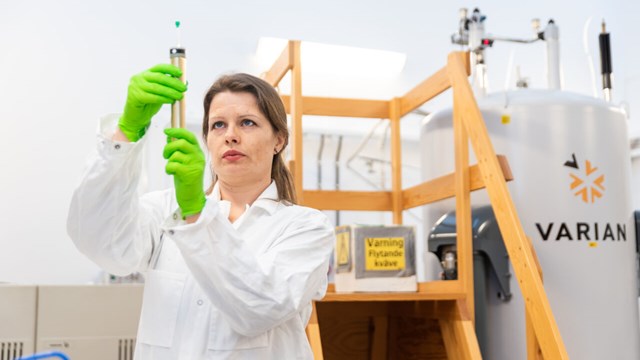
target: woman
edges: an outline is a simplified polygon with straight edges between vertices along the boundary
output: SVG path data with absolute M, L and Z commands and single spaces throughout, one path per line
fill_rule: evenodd
M 281 154 L 288 141 L 285 110 L 279 96 L 272 87 L 261 79 L 245 74 L 224 75 L 212 85 L 204 99 L 203 133 L 211 160 L 214 182 L 206 195 L 202 188 L 206 161 L 194 134 L 185 129 L 165 129 L 169 141 L 163 151 L 167 160 L 166 172 L 174 176 L 174 189 L 138 196 L 136 191 L 141 171 L 141 152 L 147 127 L 162 105 L 180 99 L 187 87 L 177 79 L 181 74 L 178 68 L 164 63 L 131 78 L 124 111 L 115 130 L 107 118 L 98 137 L 98 152 L 74 194 L 68 218 L 68 231 L 78 249 L 110 273 L 123 275 L 140 270 L 146 274 L 143 305 L 135 353 L 137 359 L 312 359 L 312 354 L 304 331 L 310 316 L 312 300 L 322 298 L 326 289 L 326 273 L 334 239 L 332 226 L 322 212 L 296 205 L 293 184 Z

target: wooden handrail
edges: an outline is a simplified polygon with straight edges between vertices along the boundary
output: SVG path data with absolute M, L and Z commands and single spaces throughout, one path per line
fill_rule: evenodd
M 375 118 L 386 119 L 389 115 L 389 101 L 378 100 L 356 99 L 318 97 L 302 96 L 303 106 L 303 114 L 308 115 L 346 117 L 363 118 Z M 287 113 L 290 113 L 289 104 L 290 100 L 290 96 L 286 95 L 281 95 Z
M 453 197 L 456 195 L 455 188 L 455 172 L 447 175 L 433 179 L 403 190 L 403 205 L 405 210 Z M 485 187 L 478 165 L 469 166 L 469 186 L 471 192 Z M 505 181 L 509 181 L 513 180 L 513 176 L 506 158 L 502 155 L 497 155 L 497 159 L 503 172 Z
M 403 220 L 402 191 L 402 186 L 401 149 L 402 147 L 400 129 L 400 122 L 401 118 L 400 109 L 400 98 L 393 98 L 390 102 L 390 109 L 389 114 L 391 134 L 390 135 L 391 139 L 390 143 L 391 147 L 391 160 L 392 182 L 392 202 L 393 224 L 402 224 Z
M 301 204 L 321 210 L 379 211 L 392 211 L 392 191 L 357 191 L 309 190 L 303 190 L 304 202 Z M 406 189 L 402 191 L 402 200 L 403 210 L 409 209 L 453 197 L 455 196 L 455 173 L 451 173 Z M 469 166 L 470 191 L 474 191 L 485 188 L 478 165 Z M 503 155 L 498 155 L 497 159 L 503 171 L 506 182 L 513 179 L 507 160 Z
M 288 46 L 289 62 L 291 65 L 291 96 L 290 100 L 291 128 L 291 139 L 292 149 L 290 157 L 293 161 L 294 166 L 293 173 L 297 174 L 293 179 L 298 202 L 303 202 L 303 170 L 302 139 L 303 135 L 302 128 L 302 112 L 303 108 L 302 89 L 302 74 L 300 56 L 300 41 L 290 41 Z
M 525 308 L 526 313 L 525 326 L 526 332 L 527 354 L 527 360 L 544 360 L 540 346 L 540 345 L 537 339 L 531 318 L 531 313 L 530 315 L 529 309 Z M 536 254 L 533 248 L 533 245 L 530 239 L 528 239 L 532 252 L 535 262 L 538 268 L 538 272 L 542 281 L 544 281 L 544 278 L 540 264 Z
M 273 86 L 276 87 L 289 70 L 291 70 L 293 66 L 293 62 L 291 56 L 292 43 L 290 40 L 285 48 L 268 71 L 263 74 L 263 79 Z
M 418 107 L 450 88 L 451 86 L 446 67 L 440 70 L 401 97 L 400 113 L 403 116 L 414 110 Z
M 469 313 L 469 320 L 473 323 L 475 320 L 475 307 L 474 284 L 473 261 L 473 243 L 472 218 L 470 194 L 469 151 L 469 143 L 467 131 L 460 107 L 461 100 L 454 91 L 453 123 L 455 159 L 455 179 L 456 227 L 456 243 L 458 278 L 462 283 L 462 287 L 467 294 L 472 294 L 466 298 L 467 309 Z
M 316 190 L 304 190 L 304 199 L 303 205 L 321 210 L 349 210 L 372 211 L 392 211 L 392 193 L 388 191 L 371 192 L 369 191 L 338 191 Z
M 449 55 L 447 68 L 453 86 L 454 98 L 460 100 L 453 106 L 459 111 L 473 148 L 479 163 L 481 173 L 502 235 L 525 301 L 526 306 L 529 311 L 535 332 L 543 352 L 544 357 L 548 359 L 569 359 L 543 287 L 532 252 L 518 216 L 517 212 L 502 176 L 494 176 L 501 174 L 501 169 L 496 159 L 494 150 L 481 114 L 466 76 L 464 55 L 460 53 L 453 53 Z
M 303 190 L 304 201 L 303 205 L 322 210 L 381 211 L 392 211 L 392 191 L 357 191 Z M 456 196 L 455 187 L 455 172 L 408 188 L 402 191 L 402 207 L 406 210 Z M 480 190 L 485 187 L 478 165 L 469 166 L 470 191 Z M 496 155 L 503 172 L 505 181 L 513 181 L 513 176 L 506 158 L 502 155 Z

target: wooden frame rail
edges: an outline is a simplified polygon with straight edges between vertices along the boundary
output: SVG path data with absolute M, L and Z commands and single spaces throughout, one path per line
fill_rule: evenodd
M 300 41 L 289 41 L 288 45 L 263 78 L 275 87 L 291 70 L 291 95 L 281 95 L 287 111 L 291 117 L 291 159 L 288 165 L 294 177 L 298 200 L 301 204 L 324 210 L 355 210 L 392 211 L 394 224 L 402 224 L 402 211 L 455 196 L 456 202 L 457 228 L 458 280 L 420 283 L 416 294 L 342 294 L 328 293 L 323 301 L 454 301 L 453 305 L 439 316 L 440 326 L 448 357 L 458 359 L 481 359 L 474 328 L 473 259 L 470 192 L 482 188 L 486 189 L 525 301 L 529 358 L 539 358 L 539 352 L 546 359 L 569 359 L 543 286 L 541 272 L 534 250 L 524 232 L 506 184 L 512 177 L 506 158 L 496 155 L 469 83 L 469 53 L 455 52 L 449 54 L 447 64 L 403 96 L 386 101 L 303 96 L 301 86 Z M 302 189 L 303 160 L 302 153 L 302 115 L 311 115 L 389 119 L 391 132 L 392 191 L 363 192 L 359 191 L 312 191 Z M 453 88 L 453 118 L 455 153 L 455 173 L 402 190 L 400 124 L 402 117 L 450 88 Z M 315 312 L 307 330 L 316 358 L 321 359 L 322 353 L 317 318 Z M 478 160 L 478 165 L 469 166 L 469 143 Z

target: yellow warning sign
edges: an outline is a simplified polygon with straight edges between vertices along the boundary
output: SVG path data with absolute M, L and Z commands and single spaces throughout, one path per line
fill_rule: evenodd
M 338 265 L 349 265 L 349 232 L 347 231 L 345 232 L 341 232 L 336 234 L 336 252 Z
M 366 260 L 365 265 L 366 270 L 380 271 L 389 270 L 405 270 L 405 242 L 403 237 L 395 237 L 393 238 L 365 238 L 365 256 Z

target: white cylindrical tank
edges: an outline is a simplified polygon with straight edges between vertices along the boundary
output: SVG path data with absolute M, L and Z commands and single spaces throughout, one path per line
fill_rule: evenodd
M 640 184 L 640 137 L 632 137 L 630 144 L 631 170 L 631 178 L 632 184 Z M 636 189 L 632 189 L 632 205 L 635 210 L 640 210 L 640 191 L 638 191 L 638 187 L 634 188 Z
M 507 156 L 514 178 L 508 185 L 524 229 L 533 243 L 544 273 L 544 286 L 570 358 L 584 360 L 621 359 L 640 360 L 640 337 L 637 294 L 635 229 L 630 191 L 630 161 L 626 117 L 622 111 L 601 100 L 556 90 L 522 90 L 494 94 L 479 100 L 479 105 L 496 152 Z M 526 359 L 525 325 L 524 306 L 517 279 L 511 276 L 511 289 L 514 295 L 510 301 L 504 303 L 489 292 L 487 315 L 489 332 L 484 357 L 490 359 Z M 454 168 L 453 134 L 451 124 L 451 109 L 434 113 L 424 120 L 421 138 L 423 179 L 428 180 L 452 172 Z M 454 200 L 447 200 L 424 207 L 425 235 L 441 215 L 454 209 Z M 472 205 L 488 204 L 488 198 L 485 190 L 472 193 Z M 469 162 L 477 163 L 472 153 Z

